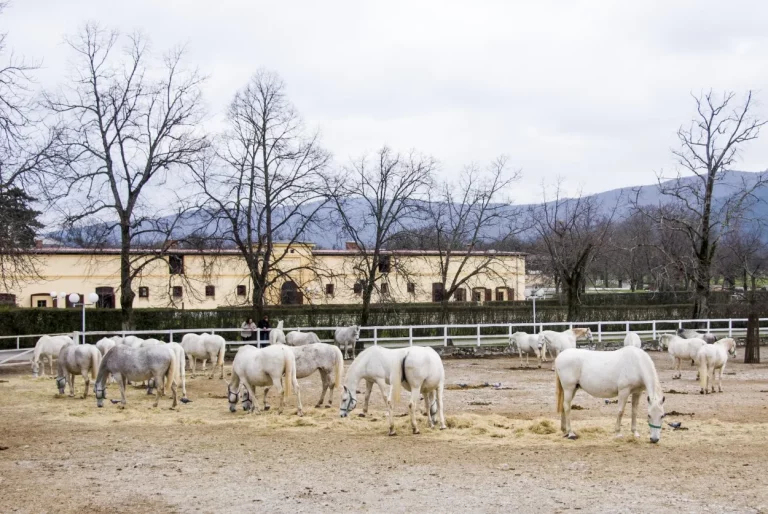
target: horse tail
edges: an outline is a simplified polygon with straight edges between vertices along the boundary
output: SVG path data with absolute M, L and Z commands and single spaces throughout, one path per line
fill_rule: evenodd
M 564 390 L 557 370 L 555 370 L 556 393 L 556 397 L 557 413 L 562 413 L 563 411 L 564 394 Z
M 171 347 L 170 352 L 171 359 L 169 367 L 166 373 L 165 383 L 164 390 L 170 390 L 172 384 L 178 380 L 179 364 L 177 354 L 175 350 Z
M 390 392 L 389 399 L 393 406 L 398 404 L 401 393 L 401 383 L 403 379 L 404 362 L 407 356 L 407 352 L 400 356 L 399 356 L 394 359 L 391 364 L 390 375 Z
M 177 344 L 174 348 L 177 353 L 178 367 L 178 372 L 181 380 L 182 396 L 183 398 L 186 397 L 185 368 L 186 368 L 186 356 L 184 348 Z
M 90 375 L 92 379 L 95 379 L 98 371 L 100 367 L 101 359 L 101 354 L 99 350 L 95 348 L 91 348 L 91 364 Z
M 699 359 L 698 366 L 700 386 L 702 391 L 706 392 L 709 373 L 708 372 L 708 358 L 706 354 L 702 354 Z
M 292 392 L 293 383 L 296 379 L 295 361 L 295 357 L 292 350 L 286 347 L 283 348 L 285 378 L 283 387 L 285 396 L 291 395 L 293 391 Z
M 218 354 L 217 363 L 215 364 L 222 366 L 223 368 L 225 358 L 226 346 L 226 342 L 225 342 L 222 337 L 221 345 Z
M 332 346 L 335 358 L 334 361 L 334 374 L 335 378 L 334 383 L 334 388 L 338 390 L 341 385 L 342 380 L 342 376 L 344 368 L 344 362 L 343 355 L 341 351 L 338 347 Z

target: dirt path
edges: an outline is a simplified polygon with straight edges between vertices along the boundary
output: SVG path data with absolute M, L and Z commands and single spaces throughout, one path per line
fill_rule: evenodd
M 223 382 L 199 377 L 187 383 L 192 403 L 170 412 L 167 398 L 155 410 L 142 390 L 132 389 L 125 412 L 110 404 L 97 410 L 92 393 L 87 400 L 56 397 L 53 379 L 32 379 L 27 372 L 0 375 L 0 416 L 0 466 L 0 512 L 113 512 L 159 510 L 170 512 L 265 511 L 290 512 L 338 512 L 344 510 L 375 512 L 505 512 L 511 509 L 526 512 L 759 512 L 768 510 L 768 492 L 761 482 L 768 471 L 768 392 L 768 366 L 729 365 L 722 395 L 699 396 L 693 369 L 684 371 L 683 380 L 673 380 L 667 355 L 653 354 L 667 395 L 666 410 L 694 415 L 669 415 L 666 421 L 682 421 L 687 431 L 664 430 L 659 446 L 648 443 L 644 404 L 640 420 L 642 439 L 612 437 L 616 406 L 580 393 L 574 401 L 584 409 L 574 412 L 574 427 L 582 437 L 576 441 L 563 440 L 555 430 L 552 372 L 548 370 L 518 370 L 517 359 L 446 360 L 447 384 L 502 383 L 503 389 L 483 388 L 445 391 L 449 431 L 430 431 L 422 417 L 422 435 L 410 435 L 405 417 L 398 418 L 398 437 L 387 437 L 380 394 L 373 392 L 371 417 L 339 419 L 337 397 L 334 409 L 308 409 L 305 418 L 295 417 L 295 406 L 281 415 L 271 411 L 263 415 L 229 414 Z M 313 405 L 318 397 L 318 378 L 302 380 L 305 406 Z M 112 399 L 119 395 L 114 385 L 107 392 Z M 629 418 L 623 423 L 628 437 Z M 669 394 L 670 388 L 687 394 Z

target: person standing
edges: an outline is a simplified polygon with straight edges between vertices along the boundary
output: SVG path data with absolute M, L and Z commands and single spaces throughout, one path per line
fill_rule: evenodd
M 254 332 L 259 327 L 254 323 L 252 318 L 248 318 L 241 326 L 241 339 L 244 341 L 250 341 L 254 340 L 255 336 Z
M 259 348 L 269 346 L 269 335 L 270 327 L 269 318 L 266 314 L 261 321 L 260 319 L 258 324 L 258 328 L 261 329 L 260 333 L 260 337 Z

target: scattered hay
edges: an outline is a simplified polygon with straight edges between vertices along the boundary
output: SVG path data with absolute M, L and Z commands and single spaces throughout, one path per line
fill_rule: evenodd
M 674 410 L 665 414 L 668 416 L 694 416 L 695 414 L 696 413 L 691 413 L 681 412 Z
M 467 404 L 473 406 L 487 406 L 492 405 L 492 402 L 486 401 L 471 401 Z
M 677 394 L 686 395 L 690 393 L 683 391 L 678 391 L 674 389 L 671 389 L 667 391 L 666 390 L 665 394 Z
M 576 404 L 572 404 L 571 406 L 571 410 L 585 410 L 585 408 L 581 406 Z
M 546 435 L 555 433 L 556 429 L 552 421 L 548 420 L 542 420 L 529 426 L 528 429 L 530 432 L 541 435 Z
M 298 427 L 313 426 L 317 426 L 318 424 L 314 419 L 307 417 L 300 417 L 293 420 L 292 425 Z
M 88 412 L 84 411 L 72 411 L 74 412 L 70 412 L 67 414 L 71 417 L 83 417 L 88 415 Z
M 606 432 L 605 428 L 592 426 L 593 427 L 585 427 L 580 429 L 579 432 L 580 435 L 601 435 L 606 433 Z
M 450 416 L 446 418 L 446 424 L 449 428 L 456 429 L 464 429 L 471 428 L 473 425 L 470 420 L 463 416 Z

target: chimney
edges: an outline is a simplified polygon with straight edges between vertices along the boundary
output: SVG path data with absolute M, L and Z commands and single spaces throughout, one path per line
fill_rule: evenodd
M 347 241 L 345 244 L 345 249 L 349 251 L 358 251 L 359 249 L 358 245 L 355 242 L 351 241 Z

